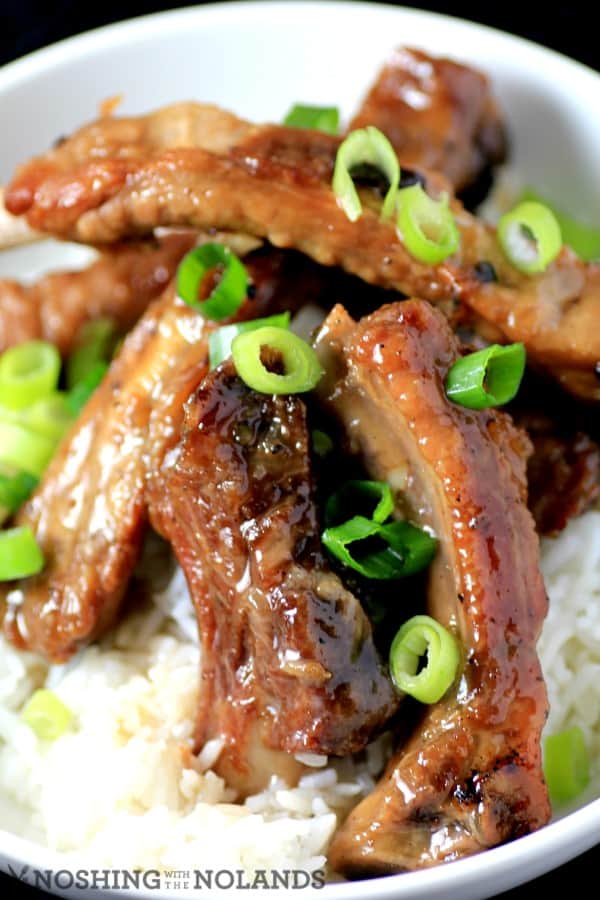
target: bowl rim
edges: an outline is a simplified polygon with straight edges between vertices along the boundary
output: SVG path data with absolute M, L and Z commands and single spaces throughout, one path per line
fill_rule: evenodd
M 584 64 L 543 45 L 480 23 L 431 11 L 362 0 L 232 0 L 147 14 L 110 24 L 69 37 L 6 64 L 0 68 L 0 102 L 4 93 L 41 74 L 51 75 L 53 68 L 67 62 L 76 62 L 108 46 L 116 47 L 134 40 L 142 42 L 159 30 L 167 36 L 188 26 L 225 23 L 231 18 L 251 20 L 260 14 L 268 16 L 270 21 L 293 20 L 317 9 L 323 14 L 333 15 L 344 9 L 344 16 L 359 17 L 374 11 L 383 17 L 404 18 L 425 22 L 433 20 L 459 32 L 486 35 L 491 40 L 526 55 L 532 61 L 554 66 L 554 75 L 596 90 L 600 89 L 600 74 Z M 481 876 L 483 859 L 485 863 L 485 875 L 490 884 L 500 874 L 512 871 L 512 876 L 503 882 L 499 878 L 494 891 L 517 885 L 562 864 L 600 841 L 600 797 L 534 832 L 509 843 L 460 860 L 423 870 L 369 879 L 369 896 L 373 898 L 390 898 L 402 885 L 412 896 L 427 897 L 438 886 L 442 877 L 445 889 L 475 884 Z M 0 869 L 7 870 L 6 858 L 33 867 L 41 862 L 54 868 L 57 861 L 66 862 L 64 856 L 42 845 L 0 828 Z M 363 898 L 365 881 L 343 883 L 343 897 Z M 314 896 L 324 896 L 339 891 L 340 883 L 332 883 L 317 891 Z M 516 876 L 516 870 L 527 862 L 529 867 L 522 877 Z M 130 896 L 148 897 L 145 892 L 129 891 Z M 158 891 L 155 897 L 176 895 Z M 550 856 L 553 860 L 549 869 L 547 863 Z M 313 896 L 309 889 L 304 896 Z

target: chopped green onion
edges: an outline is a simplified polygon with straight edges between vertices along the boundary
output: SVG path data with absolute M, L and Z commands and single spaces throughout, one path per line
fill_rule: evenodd
M 30 527 L 24 526 L 0 531 L 0 582 L 9 581 L 34 575 L 40 572 L 44 565 L 44 558 Z
M 556 734 L 548 736 L 544 741 L 543 758 L 544 773 L 552 803 L 558 806 L 572 801 L 586 788 L 590 780 L 590 771 L 589 760 L 583 732 L 576 726 Z
M 44 435 L 37 433 L 15 421 L 5 419 L 0 416 L 0 463 L 28 473 L 39 478 L 43 473 L 56 448 L 56 441 Z
M 494 345 L 461 358 L 454 363 L 448 373 L 446 383 L 446 395 L 456 404 L 472 409 L 482 409 L 502 405 L 513 399 L 518 392 L 525 368 L 526 354 L 523 343 L 517 343 L 505 346 Z
M 331 555 L 350 568 L 371 579 L 386 580 L 395 579 L 414 574 L 427 566 L 432 560 L 437 548 L 437 541 L 424 531 L 404 521 L 393 522 L 383 525 L 361 516 L 355 516 L 343 524 L 328 528 L 323 532 L 322 539 L 323 543 Z
M 318 429 L 314 429 L 311 435 L 313 452 L 319 457 L 324 457 L 331 453 L 334 447 L 333 441 L 329 435 Z
M 323 373 L 316 354 L 312 347 L 294 334 L 281 328 L 268 326 L 241 334 L 234 338 L 231 348 L 233 360 L 239 377 L 251 388 L 261 393 L 270 394 L 287 394 L 300 393 L 312 390 L 320 379 Z M 281 356 L 285 374 L 278 374 L 268 370 L 261 360 L 261 352 L 264 347 L 275 351 Z
M 73 714 L 57 695 L 53 691 L 46 689 L 38 689 L 31 697 L 22 711 L 22 719 L 35 733 L 39 739 L 50 741 L 56 740 L 68 731 L 73 719 Z
M 337 107 L 325 107 L 296 104 L 291 109 L 286 116 L 284 120 L 284 125 L 302 129 L 313 129 L 332 134 L 337 134 L 339 127 L 339 111 Z
M 223 244 L 215 243 L 207 243 L 190 251 L 179 264 L 177 275 L 177 291 L 180 298 L 206 318 L 216 321 L 222 320 L 234 314 L 241 305 L 246 296 L 248 283 L 248 275 L 245 267 L 236 255 Z M 217 282 L 205 299 L 200 298 L 206 277 L 213 275 L 218 276 Z
M 6 472 L 0 472 L 0 526 L 8 518 L 19 509 L 22 504 L 27 500 L 37 485 L 38 479 L 25 472 L 16 472 L 9 474 Z
M 69 405 L 68 396 L 61 392 L 56 392 L 38 401 L 30 407 L 23 411 L 23 423 L 37 433 L 41 434 L 57 442 L 61 440 L 67 430 L 73 422 L 74 417 Z
M 332 184 L 332 188 L 339 202 L 350 221 L 355 222 L 362 215 L 362 205 L 353 181 L 352 171 L 364 166 L 371 166 L 381 171 L 390 184 L 382 206 L 381 217 L 386 218 L 392 215 L 395 207 L 400 179 L 400 167 L 393 147 L 383 133 L 373 126 L 368 126 L 350 133 L 340 146 L 337 153 Z
M 600 227 L 594 227 L 586 225 L 570 216 L 549 203 L 532 188 L 526 188 L 521 197 L 520 202 L 529 201 L 534 201 L 542 204 L 552 211 L 560 227 L 563 242 L 572 248 L 575 253 L 583 260 L 588 262 L 600 259 Z
M 400 190 L 398 194 L 398 209 L 397 224 L 406 248 L 411 255 L 420 261 L 433 265 L 439 264 L 458 250 L 460 243 L 460 235 L 446 195 L 438 200 L 431 199 L 419 183 Z
M 38 484 L 38 479 L 25 472 L 17 472 L 11 475 L 0 473 L 0 507 L 7 508 L 14 513 L 28 498 Z
M 426 615 L 417 615 L 405 622 L 398 631 L 391 645 L 389 660 L 391 678 L 397 690 L 410 695 L 422 703 L 431 704 L 440 700 L 455 680 L 460 661 L 460 651 L 456 640 L 452 634 L 434 619 Z M 421 659 L 426 652 L 427 658 L 425 666 L 417 673 Z
M 108 363 L 97 361 L 95 365 L 88 370 L 83 380 L 73 387 L 66 398 L 66 403 L 69 410 L 73 416 L 77 416 L 81 411 L 101 382 L 109 368 Z
M 56 389 L 60 372 L 61 360 L 57 348 L 45 341 L 30 341 L 8 349 L 0 357 L 0 404 L 11 409 L 19 410 L 46 396 Z
M 66 367 L 66 374 L 67 387 L 70 391 L 87 378 L 89 372 L 100 362 L 105 362 L 110 359 L 116 343 L 116 329 L 114 321 L 109 318 L 99 318 L 85 324 L 80 331 L 77 342 L 77 346 L 68 359 Z
M 559 253 L 562 245 L 562 238 L 560 226 L 552 211 L 542 204 L 534 201 L 527 201 L 519 204 L 511 211 L 502 216 L 498 224 L 498 240 L 507 259 L 520 271 L 527 274 L 543 272 Z
M 330 497 L 326 504 L 324 517 L 326 526 L 335 526 L 348 519 L 348 512 L 368 518 L 376 523 L 381 524 L 389 518 L 394 510 L 394 500 L 390 486 L 384 482 L 361 480 L 351 480 L 344 484 L 342 488 Z
M 211 333 L 209 337 L 209 354 L 210 368 L 214 369 L 224 360 L 231 356 L 231 344 L 237 335 L 269 326 L 287 329 L 290 321 L 290 313 L 286 312 L 268 317 L 233 324 L 221 327 L 216 331 Z

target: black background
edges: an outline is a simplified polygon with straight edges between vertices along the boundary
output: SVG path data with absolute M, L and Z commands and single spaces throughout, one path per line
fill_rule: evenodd
M 517 6 L 491 0 L 481 2 L 429 3 L 403 3 L 481 22 L 539 42 L 600 70 L 600 41 L 598 28 L 590 18 L 595 5 L 578 1 L 560 4 L 524 2 Z M 57 40 L 100 25 L 159 10 L 196 4 L 177 3 L 173 5 L 147 0 L 102 0 L 59 0 L 53 3 L 41 0 L 0 0 L 0 65 Z M 523 887 L 502 895 L 503 900 L 521 900 L 568 894 L 569 890 L 598 896 L 598 867 L 600 863 L 600 848 L 596 848 L 557 870 Z M 42 894 L 0 875 L 0 895 L 19 900 L 34 900 Z M 590 111 L 590 115 L 600 115 L 600 96 L 598 108 Z M 336 38 L 344 40 L 342 31 Z M 0 149 L 2 128 L 0 121 Z

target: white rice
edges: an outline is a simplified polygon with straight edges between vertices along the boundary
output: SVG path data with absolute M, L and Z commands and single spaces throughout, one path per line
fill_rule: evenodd
M 210 768 L 219 755 L 219 741 L 211 741 L 196 758 L 191 752 L 200 659 L 194 619 L 183 574 L 177 568 L 164 589 L 155 592 L 150 606 L 129 615 L 101 644 L 86 649 L 67 665 L 49 667 L 32 655 L 17 652 L 0 638 L 0 826 L 14 830 L 65 854 L 65 862 L 76 860 L 109 867 L 182 869 L 199 868 L 320 870 L 324 867 L 328 845 L 339 818 L 371 790 L 389 750 L 386 737 L 372 744 L 361 758 L 330 762 L 323 757 L 307 753 L 300 758 L 308 769 L 296 788 L 274 778 L 267 789 L 236 806 L 234 794 Z M 571 524 L 558 539 L 543 541 L 543 569 L 552 604 L 539 646 L 551 701 L 549 733 L 576 724 L 583 729 L 593 761 L 594 791 L 600 787 L 600 512 L 591 512 Z M 52 689 L 74 714 L 74 728 L 53 743 L 41 742 L 20 718 L 20 709 L 32 691 L 43 685 Z

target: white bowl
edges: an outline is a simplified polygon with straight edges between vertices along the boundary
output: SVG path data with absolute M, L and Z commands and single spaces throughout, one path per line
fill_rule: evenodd
M 521 176 L 570 212 L 591 221 L 600 209 L 600 118 L 592 114 L 600 94 L 600 76 L 578 64 L 535 45 L 477 25 L 423 12 L 359 3 L 273 2 L 215 5 L 147 17 L 71 39 L 8 66 L 0 72 L 0 182 L 6 182 L 15 165 L 96 115 L 99 101 L 111 95 L 124 94 L 123 113 L 144 111 L 175 100 L 196 99 L 215 102 L 253 120 L 280 120 L 294 101 L 340 106 L 344 115 L 351 114 L 390 49 L 402 43 L 472 62 L 491 74 L 513 136 L 512 161 Z M 302 895 L 337 900 L 356 898 L 429 898 L 443 896 L 445 900 L 483 898 L 515 886 L 569 860 L 597 842 L 600 831 L 600 800 L 594 800 L 536 833 L 474 857 L 434 869 L 358 883 L 334 884 Z M 22 866 L 57 869 L 65 867 L 58 855 L 0 830 L 0 866 L 20 872 Z M 30 277 L 47 266 L 74 262 L 80 255 L 54 246 L 50 254 L 43 247 L 1 254 L 0 274 Z M 147 896 L 158 898 L 170 894 L 152 890 Z

